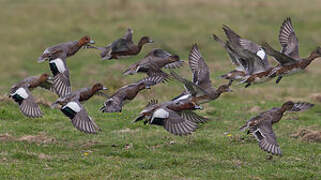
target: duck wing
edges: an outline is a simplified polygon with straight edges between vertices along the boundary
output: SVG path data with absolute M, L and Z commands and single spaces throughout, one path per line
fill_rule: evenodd
M 215 40 L 220 44 L 221 44 L 222 47 L 225 48 L 230 58 L 229 58 L 234 65 L 237 66 L 236 69 L 237 70 L 246 72 L 245 71 L 246 64 L 244 64 L 244 60 L 243 60 L 235 53 L 233 49 L 229 44 L 230 43 L 227 43 L 222 40 L 217 36 L 214 33 L 213 36 L 214 40 Z
M 279 41 L 282 47 L 280 52 L 297 60 L 299 59 L 299 55 L 298 40 L 295 33 L 292 23 L 290 18 L 288 17 L 289 18 L 285 19 L 280 28 L 279 37 Z
M 182 118 L 178 113 L 167 108 L 158 108 L 153 114 L 154 120 L 161 119 L 165 120 L 164 121 L 163 125 L 166 130 L 171 133 L 175 135 L 186 135 L 191 133 L 196 130 L 198 126 L 197 125 L 196 123 Z M 164 114 L 165 112 L 165 116 L 163 116 Z
M 190 94 L 195 97 L 197 96 L 201 96 L 206 95 L 210 97 L 210 95 L 201 87 L 193 82 L 183 78 L 173 71 L 171 71 L 171 73 L 172 77 L 173 77 L 177 80 L 183 83 L 186 91 Z M 180 97 L 175 97 L 177 98 L 173 98 L 176 99 Z
M 289 56 L 274 49 L 267 43 L 266 42 L 262 44 L 262 48 L 264 49 L 266 53 L 273 57 L 274 57 L 275 60 L 282 65 L 285 65 L 297 63 L 297 60 Z
M 80 131 L 82 132 L 94 134 L 100 129 L 97 125 L 88 114 L 86 110 L 84 108 L 79 102 L 78 100 L 73 100 L 69 102 L 66 105 L 62 106 L 61 111 L 69 118 L 70 118 L 73 125 L 76 128 Z
M 71 85 L 69 75 L 69 70 L 67 66 L 66 65 L 65 58 L 57 58 L 49 61 L 49 66 L 52 73 L 54 77 L 53 78 L 53 88 L 60 98 L 61 97 L 62 97 L 70 93 L 71 93 Z
M 28 88 L 27 89 L 27 85 L 26 85 L 16 89 L 16 90 L 11 93 L 10 92 L 10 97 L 12 97 L 16 103 L 17 102 L 19 105 L 20 111 L 26 116 L 32 118 L 37 118 L 42 116 L 43 114 L 38 105 L 35 101 Z
M 315 105 L 310 103 L 304 102 L 298 102 L 296 103 L 295 103 L 293 107 L 290 111 L 294 112 L 303 111 L 311 108 Z
M 204 89 L 212 88 L 212 86 L 210 78 L 210 73 L 208 65 L 205 62 L 201 54 L 197 45 L 195 43 L 190 51 L 189 58 L 189 62 L 190 68 L 193 74 L 193 78 L 192 82 Z
M 199 115 L 190 110 L 184 110 L 180 112 L 179 113 L 179 114 L 182 118 L 187 120 L 190 121 L 197 123 L 204 123 L 208 121 L 209 119 Z
M 111 52 L 114 53 L 119 53 L 129 51 L 131 46 L 132 46 L 133 43 L 132 42 L 127 40 L 128 39 L 125 39 L 121 38 L 113 42 L 110 46 Z
M 256 138 L 258 140 L 260 148 L 265 151 L 273 154 L 274 155 L 282 155 L 280 148 L 276 140 L 276 136 L 273 131 L 272 126 L 272 121 L 262 121 L 258 126 L 256 130 L 252 133 Z

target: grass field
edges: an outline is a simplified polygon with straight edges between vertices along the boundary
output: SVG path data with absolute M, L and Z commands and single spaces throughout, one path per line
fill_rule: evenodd
M 321 130 L 321 59 L 315 60 L 306 72 L 285 78 L 277 85 L 272 81 L 247 88 L 233 85 L 233 93 L 225 94 L 215 101 L 203 106 L 206 108 L 198 113 L 212 119 L 209 123 L 203 125 L 190 136 L 178 137 L 171 135 L 162 128 L 130 123 L 142 109 L 149 99 L 154 98 L 165 101 L 179 94 L 183 89 L 182 85 L 173 81 L 168 84 L 161 84 L 150 90 L 140 93 L 135 100 L 125 106 L 122 113 L 103 114 L 98 111 L 105 99 L 101 97 L 95 97 L 85 103 L 85 107 L 103 131 L 96 135 L 87 135 L 76 130 L 69 121 L 59 110 L 51 109 L 45 105 L 40 106 L 45 114 L 43 118 L 31 119 L 24 117 L 20 112 L 17 105 L 6 98 L 11 85 L 29 75 L 34 75 L 49 71 L 47 63 L 38 64 L 37 59 L 46 47 L 62 42 L 78 39 L 84 35 L 89 35 L 95 40 L 97 45 L 105 45 L 123 35 L 127 27 L 133 27 L 135 43 L 142 35 L 149 35 L 156 43 L 144 47 L 141 53 L 136 57 L 118 61 L 100 61 L 98 52 L 92 49 L 82 50 L 68 61 L 73 89 L 90 86 L 96 82 L 101 82 L 109 88 L 109 94 L 128 83 L 133 82 L 144 76 L 138 75 L 125 77 L 120 74 L 128 65 L 140 59 L 153 48 L 161 47 L 186 59 L 193 42 L 199 43 L 201 52 L 211 69 L 211 78 L 216 86 L 227 81 L 216 78 L 233 68 L 224 50 L 210 38 L 213 32 L 223 37 L 222 24 L 227 24 L 242 36 L 257 42 L 267 41 L 276 48 L 280 47 L 277 39 L 280 25 L 285 17 L 291 16 L 300 44 L 300 56 L 306 56 L 321 43 L 321 4 L 319 0 L 304 1 L 298 0 L 271 1 L 231 0 L 199 0 L 167 0 L 163 1 L 143 0 L 132 1 L 128 0 L 111 1 L 99 0 L 88 1 L 82 0 L 53 0 L 49 1 L 33 0 L 0 0 L 0 35 L 1 39 L 0 52 L 1 56 L 0 65 L 0 179 L 196 179 L 321 179 L 321 142 L 308 142 L 300 138 L 290 137 L 301 129 Z M 267 154 L 260 150 L 255 139 L 239 132 L 239 127 L 252 116 L 262 111 L 280 105 L 287 100 L 306 101 L 316 104 L 311 110 L 295 114 L 288 114 L 273 127 L 284 155 L 267 161 Z M 38 88 L 31 93 L 45 104 L 55 101 L 56 96 Z M 178 72 L 190 78 L 191 74 L 187 64 Z

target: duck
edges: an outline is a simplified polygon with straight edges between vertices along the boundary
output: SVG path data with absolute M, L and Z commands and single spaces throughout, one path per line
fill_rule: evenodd
M 152 99 L 145 107 L 140 113 L 139 116 L 132 122 L 137 122 L 146 119 L 143 124 L 148 124 L 162 126 L 170 133 L 172 134 L 181 136 L 190 134 L 195 131 L 198 127 L 198 123 L 203 123 L 208 121 L 208 119 L 197 114 L 192 111 L 203 108 L 197 104 L 189 99 L 178 100 L 170 101 L 158 104 L 157 100 Z
M 9 94 L 9 98 L 12 98 L 19 106 L 21 112 L 26 116 L 30 118 L 38 118 L 43 116 L 43 114 L 31 93 L 32 90 L 38 87 L 40 87 L 48 90 L 52 90 L 53 82 L 52 84 L 52 79 L 47 73 L 43 73 L 43 74 L 35 76 L 30 76 L 15 84 L 11 87 Z
M 163 81 L 163 77 L 159 76 L 151 76 L 130 84 L 124 86 L 119 89 L 105 101 L 103 106 L 99 110 L 104 113 L 121 112 L 124 105 L 125 104 L 135 98 L 139 92 L 145 89 L 150 89 L 152 85 L 153 86 Z
M 57 58 L 57 55 L 59 55 L 58 57 L 62 58 L 66 58 L 72 56 L 79 51 L 82 47 L 86 47 L 90 44 L 94 44 L 95 42 L 88 36 L 83 36 L 80 40 L 76 41 L 71 41 L 62 43 L 46 48 L 43 53 L 38 59 L 39 64 L 40 63 L 50 59 L 51 57 L 51 56 L 55 55 Z
M 194 44 L 191 49 L 189 55 L 189 65 L 193 75 L 192 81 L 185 79 L 173 71 L 171 71 L 171 75 L 175 79 L 184 84 L 185 90 L 183 93 L 171 100 L 179 100 L 192 98 L 194 102 L 200 104 L 207 103 L 216 99 L 223 93 L 232 91 L 230 88 L 231 83 L 221 85 L 218 89 L 214 88 L 210 79 L 210 73 L 208 65 L 205 62 L 200 52 L 197 44 Z
M 239 60 L 240 63 L 244 66 L 245 74 L 241 79 L 240 84 L 246 84 L 245 87 L 246 88 L 253 84 L 262 83 L 271 80 L 272 76 L 268 76 L 272 69 L 271 65 L 269 63 L 267 55 L 263 48 L 254 42 L 243 38 L 232 30 L 231 28 L 226 25 L 223 25 L 223 29 L 228 39 L 227 46 L 229 48 L 228 52 L 231 51 L 230 55 Z
M 166 51 L 162 49 L 157 48 L 150 51 L 144 58 L 137 62 L 129 66 L 129 68 L 124 71 L 122 75 L 132 75 L 138 73 L 145 73 L 149 76 L 151 76 L 157 74 L 163 75 L 165 77 L 169 77 L 166 73 L 161 70 L 162 68 L 171 69 L 179 68 L 183 66 L 184 62 L 184 60 L 180 60 L 179 56 L 177 55 L 173 55 Z
M 143 46 L 148 43 L 153 43 L 153 41 L 150 37 L 146 36 L 141 37 L 141 38 L 137 45 L 135 45 L 132 39 L 133 34 L 133 30 L 129 27 L 126 33 L 123 37 L 116 40 L 110 44 L 105 47 L 102 47 L 88 46 L 88 48 L 94 48 L 102 51 L 100 55 L 103 61 L 104 60 L 119 59 L 132 56 L 139 54 L 142 49 Z
M 290 75 L 298 72 L 302 72 L 304 70 L 317 58 L 321 57 L 321 49 L 319 46 L 312 51 L 309 56 L 305 58 L 301 58 L 299 55 L 298 39 L 297 39 L 292 23 L 290 16 L 283 21 L 283 22 L 280 28 L 279 35 L 279 40 L 281 47 L 280 52 L 274 49 L 266 42 L 262 44 L 262 46 L 266 52 L 276 60 L 279 64 L 275 67 L 273 69 L 269 74 L 269 76 L 276 76 L 278 77 L 276 81 L 277 85 L 279 83 L 283 76 Z
M 230 61 L 231 59 L 232 64 L 236 66 L 236 68 L 228 73 L 225 74 L 220 76 L 220 78 L 226 79 L 230 81 L 232 85 L 233 80 L 234 81 L 240 81 L 244 79 L 247 73 L 246 69 L 247 65 L 245 60 L 240 58 L 240 56 L 235 52 L 233 48 L 228 41 L 225 42 L 217 36 L 218 35 L 213 34 L 213 39 L 219 43 L 223 48 L 225 48 L 229 56 Z
M 287 101 L 280 107 L 275 107 L 267 111 L 263 112 L 247 121 L 245 125 L 244 125 L 239 129 L 242 131 L 248 130 L 247 134 L 251 134 L 255 137 L 259 144 L 259 146 L 262 150 L 272 154 L 273 155 L 280 155 L 281 157 L 282 153 L 280 147 L 277 142 L 275 133 L 273 132 L 272 125 L 279 122 L 283 116 L 285 112 L 289 111 L 290 112 L 296 112 L 303 111 L 309 109 L 315 105 L 310 103 L 304 102 L 299 102 Z
M 94 121 L 88 114 L 88 113 L 81 103 L 86 101 L 90 99 L 93 95 L 96 95 L 103 90 L 107 90 L 106 86 L 105 88 L 101 83 L 96 83 L 90 88 L 82 88 L 76 91 L 74 91 L 70 93 L 65 96 L 59 98 L 50 106 L 53 108 L 58 107 L 56 106 L 61 105 L 60 109 L 62 113 L 70 119 L 74 127 L 80 131 L 85 133 L 92 134 L 96 134 L 98 130 L 99 131 L 101 130 Z

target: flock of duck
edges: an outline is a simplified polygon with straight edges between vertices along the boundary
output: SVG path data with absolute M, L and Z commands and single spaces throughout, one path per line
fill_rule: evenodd
M 93 45 L 94 41 L 87 36 L 82 37 L 79 41 L 66 42 L 47 48 L 39 58 L 38 62 L 48 61 L 52 77 L 45 73 L 38 76 L 31 76 L 12 86 L 9 96 L 18 103 L 21 111 L 26 116 L 32 118 L 40 118 L 43 114 L 30 92 L 33 88 L 42 87 L 55 93 L 60 97 L 52 104 L 53 108 L 60 108 L 63 114 L 70 119 L 75 128 L 86 133 L 97 133 L 100 129 L 87 112 L 81 103 L 88 100 L 94 95 L 103 95 L 107 98 L 100 110 L 105 113 L 120 112 L 126 101 L 133 100 L 141 90 L 148 89 L 157 84 L 174 79 L 184 84 L 185 90 L 178 96 L 166 102 L 160 103 L 153 98 L 140 113 L 134 122 L 145 119 L 144 123 L 163 126 L 169 132 L 175 135 L 186 135 L 196 130 L 199 123 L 204 123 L 210 119 L 197 115 L 193 110 L 202 109 L 201 105 L 219 98 L 221 94 L 230 92 L 233 81 L 238 81 L 248 87 L 253 84 L 265 82 L 276 77 L 276 84 L 285 76 L 303 70 L 315 59 L 321 56 L 321 48 L 317 47 L 307 58 L 300 58 L 298 50 L 298 42 L 290 18 L 286 18 L 282 24 L 279 33 L 279 41 L 281 45 L 281 51 L 277 51 L 267 43 L 260 45 L 241 37 L 227 26 L 222 26 L 227 38 L 226 42 L 213 33 L 213 37 L 226 51 L 236 68 L 220 77 L 229 80 L 226 84 L 220 85 L 217 89 L 212 85 L 209 68 L 201 54 L 197 44 L 193 45 L 190 51 L 188 63 L 193 76 L 191 80 L 186 79 L 172 70 L 183 66 L 184 62 L 178 55 L 172 54 L 162 49 L 154 49 L 142 59 L 128 67 L 123 74 L 128 75 L 139 73 L 146 73 L 146 77 L 136 82 L 123 86 L 110 96 L 103 92 L 106 88 L 99 82 L 90 87 L 72 91 L 69 72 L 66 61 L 67 58 L 77 53 L 82 47 L 96 49 L 101 51 L 101 58 L 105 60 L 118 59 L 139 54 L 145 44 L 154 42 L 147 36 L 141 38 L 137 45 L 132 41 L 133 31 L 129 28 L 125 35 L 105 47 L 97 47 Z M 258 115 L 247 121 L 241 130 L 248 130 L 258 141 L 261 149 L 275 155 L 282 155 L 272 128 L 273 124 L 278 122 L 286 111 L 302 111 L 310 108 L 314 105 L 306 102 L 297 102 L 287 101 L 281 107 L 273 108 Z M 277 66 L 273 67 L 269 64 L 268 55 L 278 62 Z M 166 73 L 162 69 L 170 69 L 170 74 Z

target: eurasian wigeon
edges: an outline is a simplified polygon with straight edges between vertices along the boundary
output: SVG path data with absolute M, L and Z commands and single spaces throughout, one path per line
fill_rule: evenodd
M 73 55 L 78 52 L 81 47 L 84 47 L 88 45 L 89 44 L 94 44 L 94 41 L 89 38 L 91 37 L 87 36 L 83 36 L 79 41 L 71 41 L 63 43 L 58 44 L 50 47 L 46 48 L 43 53 L 38 59 L 38 61 L 39 63 L 50 59 L 55 53 L 55 57 L 58 58 L 66 58 Z
M 150 89 L 150 87 L 159 83 L 163 81 L 163 77 L 159 76 L 152 76 L 143 79 L 137 82 L 126 85 L 119 89 L 105 101 L 104 106 L 100 108 L 101 111 L 110 113 L 111 112 L 121 112 L 122 110 L 123 105 L 129 101 L 133 100 L 137 95 L 139 92 L 145 89 Z
M 311 52 L 309 56 L 305 58 L 301 58 L 299 55 L 298 40 L 295 34 L 293 26 L 290 17 L 284 20 L 281 26 L 279 34 L 279 41 L 281 45 L 281 52 L 277 51 L 271 47 L 267 42 L 262 45 L 268 55 L 275 57 L 274 58 L 278 61 L 279 65 L 273 68 L 273 69 L 269 74 L 269 76 L 278 76 L 276 83 L 279 83 L 283 76 L 303 71 L 314 59 L 321 57 L 321 48 L 317 47 L 314 51 Z
M 102 90 L 106 90 L 108 88 L 106 88 L 100 83 L 96 83 L 90 88 L 83 88 L 76 91 L 74 91 L 64 96 L 59 98 L 51 105 L 54 109 L 58 104 L 62 105 L 61 109 L 60 109 L 67 117 L 71 119 L 71 121 L 75 128 L 82 132 L 89 133 L 97 133 L 97 130 L 101 130 L 100 129 L 88 114 L 84 107 L 79 103 L 82 102 L 86 101 L 96 94 Z
M 230 87 L 231 83 L 222 85 L 217 89 L 213 87 L 210 78 L 210 73 L 208 65 L 205 62 L 198 48 L 197 44 L 194 44 L 190 52 L 189 57 L 189 63 L 191 71 L 192 71 L 193 77 L 192 81 L 183 78 L 171 70 L 171 75 L 176 79 L 184 84 L 186 90 L 182 94 L 172 100 L 178 100 L 192 98 L 194 102 L 199 104 L 206 103 L 213 100 L 217 99 L 222 93 L 229 92 L 231 91 Z
M 139 54 L 144 44 L 150 43 L 154 43 L 153 42 L 150 37 L 146 36 L 143 36 L 140 40 L 136 46 L 132 40 L 133 30 L 129 28 L 126 33 L 122 38 L 118 39 L 105 47 L 103 47 L 87 46 L 90 48 L 94 48 L 98 49 L 102 51 L 100 55 L 103 60 L 118 59 L 133 56 Z
M 10 97 L 16 102 L 19 104 L 20 111 L 26 116 L 28 117 L 35 118 L 41 117 L 43 114 L 35 100 L 32 95 L 30 91 L 34 89 L 34 88 L 41 87 L 50 90 L 52 90 L 52 86 L 51 78 L 48 74 L 44 73 L 40 75 L 28 77 L 16 84 L 11 87 L 9 97 Z
M 273 108 L 267 111 L 260 113 L 258 116 L 254 117 L 247 121 L 245 125 L 240 128 L 241 131 L 245 131 L 247 128 L 248 130 L 247 134 L 252 134 L 258 140 L 260 148 L 265 151 L 274 155 L 280 155 L 282 154 L 279 146 L 276 140 L 276 136 L 273 131 L 272 126 L 275 123 L 279 122 L 283 115 L 286 111 L 294 112 L 301 111 L 308 109 L 314 106 L 314 105 L 309 103 L 303 102 L 299 102 L 295 103 L 291 101 L 288 101 L 283 104 L 280 108 Z

